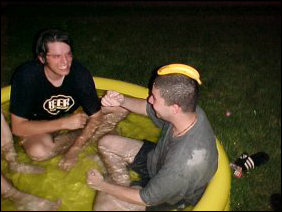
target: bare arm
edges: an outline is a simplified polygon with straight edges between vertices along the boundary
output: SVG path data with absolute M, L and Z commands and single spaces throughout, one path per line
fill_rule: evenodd
M 103 106 L 109 106 L 111 107 L 116 106 L 120 106 L 132 112 L 142 114 L 147 116 L 146 109 L 147 100 L 139 98 L 132 97 L 121 94 L 116 91 L 109 90 L 106 95 L 102 98 L 101 102 Z
M 123 201 L 144 206 L 146 206 L 146 205 L 141 198 L 139 193 L 140 191 L 140 189 L 122 186 L 116 184 L 112 184 L 105 181 L 103 181 L 102 185 L 103 189 L 101 191 L 105 192 Z
M 76 113 L 65 117 L 53 120 L 31 121 L 25 118 L 20 117 L 14 114 L 11 114 L 11 125 L 13 134 L 18 135 L 16 136 L 24 137 L 31 136 L 39 134 L 50 133 L 60 130 L 65 129 L 72 130 L 82 128 L 85 126 L 88 116 L 84 113 Z
M 103 115 L 101 110 L 96 113 L 90 116 L 90 117 L 85 128 L 83 129 L 81 134 L 77 137 L 73 144 L 70 148 L 66 153 L 63 158 L 59 163 L 59 167 L 64 170 L 70 170 L 71 167 L 74 166 L 77 160 L 79 154 L 81 150 L 84 146 L 89 140 L 93 135 L 97 129 L 101 124 L 103 120 Z
M 123 201 L 144 206 L 146 206 L 146 203 L 141 199 L 140 194 L 140 189 L 130 187 L 122 186 L 110 183 L 104 181 L 103 176 L 95 169 L 93 169 L 88 172 L 87 180 L 87 184 L 92 188 L 100 191 L 105 192 Z
M 103 120 L 103 115 L 101 110 L 96 113 L 90 116 L 88 120 L 87 125 L 83 129 L 81 135 L 77 137 L 77 138 L 72 146 L 69 151 L 74 150 L 78 150 L 82 148 L 87 142 L 89 138 L 93 135 L 97 128 L 99 127 Z

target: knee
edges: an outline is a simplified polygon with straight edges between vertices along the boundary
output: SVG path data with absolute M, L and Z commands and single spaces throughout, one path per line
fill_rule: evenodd
M 110 134 L 103 136 L 98 142 L 98 150 L 101 150 L 99 151 L 103 150 L 107 149 L 107 150 L 111 149 L 113 142 L 114 138 L 115 140 L 115 135 L 108 135 Z
M 47 150 L 45 146 L 45 149 L 43 145 L 34 145 L 32 146 L 27 147 L 29 148 L 25 148 L 25 150 L 28 155 L 32 160 L 37 161 L 43 161 L 48 159 L 52 156 L 50 152 L 50 151 Z

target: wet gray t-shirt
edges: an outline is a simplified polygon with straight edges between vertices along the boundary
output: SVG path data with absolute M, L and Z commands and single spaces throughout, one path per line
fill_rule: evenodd
M 218 154 L 216 146 L 214 133 L 206 116 L 204 111 L 197 105 L 196 111 L 198 118 L 194 126 L 184 135 L 177 137 L 172 137 L 172 125 L 156 117 L 155 113 L 150 104 L 148 102 L 147 107 L 147 113 L 153 121 L 161 130 L 161 134 L 157 142 L 156 148 L 148 154 L 147 165 L 150 177 L 151 178 L 148 184 L 140 190 L 140 196 L 145 203 L 152 206 L 164 204 L 175 205 L 179 205 L 179 202 L 184 202 L 192 205 L 196 204 L 199 199 L 202 195 L 209 181 L 217 170 L 218 158 Z

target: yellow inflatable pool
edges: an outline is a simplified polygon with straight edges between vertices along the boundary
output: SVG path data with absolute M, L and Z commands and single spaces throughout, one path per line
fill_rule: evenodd
M 47 170 L 47 174 L 30 174 L 14 173 L 9 170 L 5 161 L 1 159 L 1 170 L 7 178 L 11 180 L 14 185 L 21 190 L 41 196 L 51 200 L 61 199 L 62 203 L 59 210 L 64 211 L 72 211 L 76 210 L 81 211 L 88 211 L 92 210 L 93 200 L 95 196 L 95 192 L 86 185 L 85 180 L 85 173 L 92 167 L 100 168 L 92 157 L 96 152 L 96 146 L 88 147 L 84 152 L 80 154 L 78 164 L 69 172 L 65 172 L 59 169 L 57 165 L 62 156 L 58 156 L 48 161 L 40 162 L 31 161 L 26 155 L 20 146 L 16 142 L 16 148 L 18 155 L 18 159 L 23 162 L 34 164 L 41 166 L 45 166 Z M 219 140 L 216 140 L 219 154 L 218 169 L 215 175 L 209 184 L 204 194 L 195 207 L 189 207 L 183 210 L 202 211 L 229 211 L 229 206 L 231 179 L 231 175 L 228 158 Z M 159 131 L 148 118 L 135 114 L 130 114 L 127 118 L 118 125 L 117 130 L 122 135 L 139 139 L 146 139 L 156 141 Z M 122 81 L 98 77 L 94 77 L 94 79 L 98 93 L 105 90 L 115 90 L 128 95 L 146 99 L 148 95 L 148 89 L 137 85 Z M 9 119 L 8 114 L 8 109 L 10 93 L 10 85 L 1 89 L 1 107 L 6 118 Z M 15 210 L 12 202 L 1 198 L 1 211 Z

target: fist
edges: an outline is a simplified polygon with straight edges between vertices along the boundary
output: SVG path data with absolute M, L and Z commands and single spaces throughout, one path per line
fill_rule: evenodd
M 73 114 L 64 118 L 63 123 L 64 121 L 64 129 L 74 130 L 77 129 L 84 128 L 87 122 L 88 118 L 88 116 L 84 113 L 76 113 L 74 114 Z
M 88 173 L 87 176 L 87 180 L 86 180 L 88 185 L 92 188 L 98 190 L 102 190 L 102 184 L 104 180 L 103 176 L 95 169 L 91 169 Z
M 103 106 L 110 107 L 121 106 L 124 102 L 124 96 L 118 92 L 117 91 L 109 90 L 108 90 L 106 94 L 102 99 L 101 102 Z

